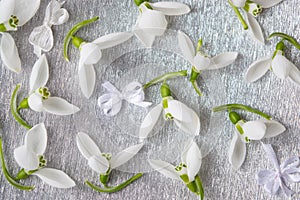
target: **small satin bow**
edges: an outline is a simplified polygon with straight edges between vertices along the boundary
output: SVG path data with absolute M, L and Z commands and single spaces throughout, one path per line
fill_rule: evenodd
M 52 25 L 60 25 L 68 21 L 69 17 L 68 11 L 65 9 L 60 7 L 64 4 L 64 2 L 56 1 L 57 0 L 52 0 L 47 6 L 44 20 L 43 25 L 38 27 L 34 28 L 29 37 L 29 41 L 34 47 L 34 52 L 39 58 L 41 55 L 41 51 L 43 51 L 47 52 L 51 50 L 54 42 L 53 33 L 51 29 Z
M 145 95 L 144 93 L 142 84 L 141 84 L 137 82 L 132 82 L 125 86 L 121 93 L 114 85 L 113 86 L 110 82 L 106 82 L 101 85 L 109 92 L 98 98 L 98 104 L 103 110 L 105 115 L 109 116 L 113 116 L 117 114 L 121 109 L 122 105 L 122 100 L 125 100 L 130 103 L 142 107 L 147 107 L 153 104 L 150 102 L 146 102 L 144 101 Z

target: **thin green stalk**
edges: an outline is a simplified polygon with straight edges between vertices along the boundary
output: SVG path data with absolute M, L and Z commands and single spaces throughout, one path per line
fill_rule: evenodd
M 117 186 L 113 187 L 101 188 L 97 186 L 94 185 L 88 181 L 85 181 L 86 184 L 90 187 L 96 191 L 100 192 L 109 193 L 113 193 L 121 190 L 126 187 L 133 182 L 138 179 L 144 174 L 141 173 L 139 173 L 135 175 L 126 181 L 122 183 Z
M 248 106 L 241 104 L 225 104 L 227 105 L 217 106 L 219 107 L 215 107 L 211 110 L 214 112 L 226 111 L 231 110 L 244 110 L 261 116 L 269 120 L 273 119 L 272 118 L 272 117 L 256 109 L 254 109 Z
M 203 96 L 203 95 L 198 85 L 196 80 L 192 81 L 191 80 L 192 85 L 194 88 L 196 92 L 199 96 Z
M 30 125 L 24 120 L 22 118 L 18 112 L 17 105 L 17 97 L 18 91 L 20 87 L 20 84 L 17 84 L 13 92 L 11 99 L 10 105 L 11 111 L 13 116 L 16 121 L 27 129 L 31 129 L 33 127 Z
M 281 37 L 283 39 L 288 41 L 294 46 L 298 49 L 300 50 L 300 45 L 295 38 L 291 36 L 284 33 L 279 32 L 275 32 L 273 33 L 270 35 L 268 35 L 270 36 L 266 39 L 269 40 L 273 37 Z
M 6 167 L 4 156 L 2 148 L 2 139 L 0 136 L 0 155 L 2 167 L 2 171 L 3 171 L 5 177 L 10 184 L 15 187 L 21 190 L 31 191 L 32 190 L 36 187 L 33 186 L 26 186 L 22 185 L 15 181 L 15 180 L 9 173 Z
M 242 25 L 245 31 L 246 30 L 248 29 L 248 26 L 246 22 L 238 9 L 231 1 L 232 0 L 228 0 L 228 1 L 230 5 L 233 9 Z
M 203 200 L 204 198 L 204 191 L 201 179 L 200 179 L 199 175 L 196 175 L 195 180 L 198 190 L 198 194 L 200 199 Z
M 196 92 L 199 96 L 203 96 L 203 95 L 197 83 L 197 80 L 199 76 L 201 73 L 200 69 L 199 71 L 198 71 L 195 66 L 193 66 L 191 72 L 190 78 L 190 82 L 191 82 Z

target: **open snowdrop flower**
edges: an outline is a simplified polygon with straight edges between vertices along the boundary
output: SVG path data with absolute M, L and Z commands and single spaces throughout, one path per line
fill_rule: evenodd
M 12 36 L 6 32 L 11 31 L 16 31 L 18 27 L 22 26 L 30 20 L 34 16 L 40 5 L 40 0 L 0 0 L 0 34 L 2 34 L 1 42 L 0 47 L 0 52 L 3 63 L 8 69 L 14 72 L 19 73 L 21 70 L 21 63 L 17 47 Z
M 200 74 L 202 70 L 213 70 L 225 67 L 233 63 L 236 59 L 239 53 L 235 52 L 228 52 L 222 53 L 212 58 L 208 56 L 203 54 L 200 50 L 202 45 L 202 40 L 198 40 L 198 45 L 196 49 L 194 48 L 193 43 L 189 37 L 184 33 L 180 31 L 178 31 L 178 41 L 179 47 L 184 57 L 187 61 L 189 61 L 192 66 L 192 69 L 190 77 L 190 81 L 198 94 L 199 95 L 201 96 L 202 94 L 198 86 L 196 81 Z
M 232 138 L 228 154 L 230 163 L 234 169 L 239 169 L 243 163 L 245 159 L 246 155 L 246 144 L 253 140 L 261 140 L 265 138 L 269 138 L 274 137 L 282 133 L 286 130 L 284 126 L 280 123 L 276 121 L 271 119 L 271 117 L 260 111 L 244 105 L 240 104 L 229 104 L 213 108 L 213 111 L 216 112 L 224 110 L 230 110 L 229 114 L 229 118 L 235 126 L 235 131 Z M 239 109 L 254 113 L 259 115 L 263 117 L 263 119 L 256 120 L 252 121 L 247 121 L 241 118 L 241 117 L 236 111 L 231 111 L 237 109 Z
M 202 158 L 201 153 L 198 146 L 197 145 L 194 141 L 189 141 L 185 147 L 183 152 L 182 153 L 181 158 L 181 162 L 179 165 L 175 166 L 167 162 L 160 160 L 155 160 L 149 159 L 148 161 L 152 168 L 157 171 L 169 178 L 171 178 L 177 180 L 182 180 L 192 192 L 198 195 L 203 199 L 204 197 L 204 191 L 203 189 L 201 180 L 199 175 L 198 174 L 199 171 L 201 166 Z
M 269 8 L 276 5 L 282 1 L 283 0 L 232 0 L 228 0 L 229 4 L 231 5 L 240 21 L 242 24 L 245 30 L 249 30 L 249 32 L 253 39 L 261 43 L 264 43 L 264 38 L 262 30 L 259 24 L 256 20 L 255 17 L 259 16 L 261 12 L 262 12 L 264 8 Z M 238 8 L 242 8 L 245 12 L 246 17 L 246 21 L 240 13 Z
M 60 25 L 68 21 L 69 17 L 69 14 L 67 10 L 63 8 L 61 8 L 64 3 L 64 2 L 53 0 L 51 0 L 46 9 L 45 17 L 44 20 L 43 25 L 38 27 L 34 28 L 29 37 L 29 41 L 34 47 L 34 52 L 39 58 L 41 55 L 42 51 L 47 52 L 51 50 L 53 46 L 53 41 L 54 43 L 52 28 L 51 30 L 52 25 Z
M 44 182 L 54 187 L 61 188 L 70 188 L 75 186 L 75 183 L 68 175 L 61 171 L 56 169 L 46 167 L 47 163 L 43 155 L 46 149 L 47 141 L 47 132 L 45 127 L 43 123 L 33 126 L 27 133 L 26 132 L 24 145 L 19 147 L 14 150 L 14 156 L 16 161 L 22 169 L 18 174 L 16 178 L 18 180 L 27 178 L 30 175 L 35 175 L 39 177 Z
M 165 17 L 165 15 L 171 16 L 180 15 L 186 14 L 190 12 L 190 8 L 186 5 L 178 2 L 161 2 L 151 3 L 147 1 L 143 0 L 135 0 L 135 4 L 139 7 L 140 14 L 138 18 L 134 28 L 133 27 L 133 32 L 140 41 L 147 47 L 151 47 L 154 41 L 156 36 L 160 36 L 164 34 L 168 23 Z
M 293 191 L 289 189 L 286 185 L 288 182 L 295 183 L 300 182 L 300 169 L 299 167 L 300 163 L 299 156 L 295 156 L 288 158 L 285 162 L 280 165 L 277 158 L 275 153 L 271 145 L 269 144 L 263 144 L 262 142 L 263 149 L 264 149 L 267 156 L 272 163 L 275 169 L 276 170 L 262 170 L 258 172 L 256 177 L 258 184 L 259 185 L 263 186 L 266 191 L 272 195 L 277 195 L 280 187 L 281 189 L 287 197 L 291 197 L 294 193 Z
M 113 116 L 117 114 L 121 109 L 122 105 L 122 100 L 128 101 L 127 102 L 144 108 L 149 106 L 153 104 L 150 102 L 144 102 L 145 96 L 142 84 L 138 82 L 132 82 L 125 86 L 121 93 L 114 85 L 113 86 L 110 82 L 106 82 L 101 85 L 109 92 L 98 98 L 98 106 L 103 109 L 104 114 L 108 116 Z
M 171 91 L 167 83 L 164 82 L 161 87 L 162 102 L 151 109 L 144 119 L 140 127 L 139 134 L 139 138 L 142 140 L 148 137 L 160 118 L 161 115 L 163 114 L 164 119 L 174 121 L 177 127 L 186 133 L 193 135 L 198 135 L 200 131 L 200 120 L 196 112 L 191 109 L 181 102 L 173 99 L 171 95 Z
M 124 188 L 134 181 L 142 176 L 141 172 L 135 175 L 126 181 L 118 185 L 113 187 L 107 186 L 107 182 L 109 181 L 109 177 L 112 170 L 126 163 L 138 153 L 143 146 L 143 143 L 138 144 L 127 148 L 120 152 L 115 155 L 111 155 L 110 153 L 102 153 L 95 143 L 86 133 L 79 132 L 76 137 L 77 146 L 80 152 L 88 161 L 88 165 L 96 172 L 100 175 L 100 181 L 104 186 L 104 188 L 97 187 L 88 181 L 86 181 L 86 184 L 95 190 L 101 192 L 107 192 L 109 193 L 118 191 Z

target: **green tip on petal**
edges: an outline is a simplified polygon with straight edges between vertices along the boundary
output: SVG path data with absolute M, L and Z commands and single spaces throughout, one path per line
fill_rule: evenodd
M 4 24 L 2 22 L 0 25 L 0 32 L 6 32 L 7 30 Z
M 270 34 L 268 38 L 266 39 L 269 40 L 273 37 L 279 37 L 289 42 L 298 49 L 300 50 L 300 45 L 295 38 L 291 36 L 284 33 L 279 32 L 275 32 L 271 34 Z

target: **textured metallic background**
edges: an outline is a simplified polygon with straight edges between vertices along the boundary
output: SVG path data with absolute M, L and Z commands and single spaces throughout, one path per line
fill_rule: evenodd
M 271 115 L 285 125 L 287 129 L 285 133 L 277 137 L 264 141 L 272 144 L 281 162 L 290 156 L 299 154 L 300 113 L 299 115 L 300 101 L 299 88 L 289 82 L 277 79 L 270 71 L 259 81 L 252 84 L 244 84 L 243 77 L 248 65 L 257 59 L 273 52 L 277 40 L 268 41 L 265 46 L 254 43 L 242 28 L 226 0 L 221 1 L 201 0 L 179 0 L 190 6 L 192 10 L 189 14 L 177 17 L 168 17 L 169 29 L 185 31 L 195 42 L 199 37 L 203 38 L 205 51 L 211 55 L 215 55 L 224 51 L 239 51 L 239 56 L 236 62 L 228 67 L 218 72 L 220 79 L 210 77 L 220 87 L 225 86 L 223 103 L 241 103 L 255 107 Z M 19 191 L 8 184 L 3 175 L 0 176 L 0 199 L 140 199 L 197 199 L 182 183 L 168 179 L 156 172 L 146 174 L 139 180 L 120 192 L 113 194 L 103 194 L 95 192 L 82 183 L 87 179 L 97 183 L 98 175 L 88 167 L 86 161 L 80 154 L 76 147 L 75 136 L 81 120 L 87 120 L 81 112 L 74 116 L 61 117 L 48 114 L 37 114 L 32 112 L 24 116 L 33 125 L 44 120 L 48 131 L 48 144 L 45 156 L 48 161 L 48 166 L 63 170 L 76 181 L 77 186 L 71 189 L 65 190 L 56 189 L 44 184 L 35 177 L 25 180 L 25 184 L 36 184 L 36 189 L 31 192 Z M 78 22 L 99 15 L 101 19 L 97 22 L 81 30 L 78 35 L 90 41 L 102 35 L 113 32 L 131 30 L 139 12 L 132 1 L 93 0 L 68 0 L 64 6 L 70 13 L 70 20 L 66 24 L 59 26 L 53 26 L 55 41 L 54 48 L 47 55 L 50 66 L 50 79 L 47 84 L 53 94 L 62 97 L 79 106 L 84 108 L 87 104 L 78 92 L 77 75 L 77 64 L 78 52 L 74 47 L 70 52 L 71 63 L 65 62 L 62 56 L 62 48 L 63 38 L 71 27 Z M 266 157 L 259 142 L 253 142 L 247 145 L 247 155 L 245 163 L 238 172 L 231 168 L 227 158 L 227 153 L 233 128 L 224 113 L 222 123 L 215 124 L 220 130 L 217 137 L 211 136 L 214 140 L 212 151 L 204 158 L 200 172 L 207 199 L 287 199 L 280 190 L 279 197 L 272 197 L 256 184 L 255 175 L 259 169 L 273 168 L 272 164 Z M 19 169 L 13 157 L 13 150 L 22 144 L 25 130 L 13 121 L 9 108 L 10 96 L 16 83 L 22 82 L 22 91 L 26 92 L 32 66 L 36 60 L 32 47 L 28 42 L 29 35 L 34 27 L 42 24 L 44 14 L 48 1 L 42 1 L 41 6 L 36 16 L 28 23 L 12 34 L 16 41 L 22 61 L 23 72 L 18 75 L 12 73 L 5 68 L 1 62 L 0 96 L 1 106 L 0 110 L 1 122 L 3 126 L 4 151 L 9 169 L 15 174 Z M 264 11 L 258 19 L 266 36 L 275 31 L 285 32 L 300 40 L 300 29 L 299 25 L 300 15 L 300 2 L 296 0 L 284 0 L 281 4 Z M 287 44 L 286 54 L 288 58 L 299 67 L 300 66 L 299 51 Z M 115 170 L 112 182 L 117 183 L 123 181 L 132 174 Z M 107 133 L 107 138 L 99 137 L 95 134 L 91 137 L 101 146 L 101 142 L 108 140 L 113 141 L 115 136 Z M 102 132 L 113 133 L 113 126 L 103 126 Z M 298 193 L 300 189 L 299 184 L 293 184 L 289 187 Z M 154 54 L 153 63 L 161 63 L 161 57 Z M 128 138 L 124 136 L 124 141 L 119 141 L 123 146 L 128 146 L 127 142 Z M 111 80 L 121 77 L 118 73 L 110 75 Z M 135 54 L 129 54 L 128 63 L 132 59 L 136 59 Z M 166 58 L 165 62 L 173 62 L 172 57 Z M 292 199 L 299 199 L 300 195 L 296 193 Z M 99 93 L 96 87 L 96 93 L 92 99 L 98 97 Z M 100 84 L 103 77 L 99 77 L 97 84 Z M 252 119 L 253 115 L 247 115 L 248 119 Z

